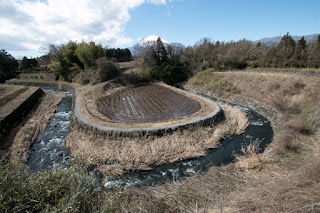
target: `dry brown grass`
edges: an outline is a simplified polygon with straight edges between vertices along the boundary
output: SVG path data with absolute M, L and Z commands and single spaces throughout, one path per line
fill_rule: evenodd
M 248 121 L 244 114 L 237 109 L 232 108 L 228 106 L 221 106 L 226 115 L 226 121 L 215 127 L 201 127 L 182 132 L 176 132 L 171 135 L 158 138 L 130 139 L 126 138 L 110 139 L 96 138 L 95 136 L 82 133 L 75 129 L 67 136 L 66 143 L 70 150 L 72 155 L 81 160 L 85 160 L 90 164 L 95 164 L 99 165 L 99 171 L 105 174 L 117 175 L 130 170 L 145 170 L 157 165 L 174 162 L 180 160 L 205 155 L 207 150 L 219 146 L 220 140 L 224 137 L 234 134 L 241 134 L 248 125 Z
M 307 76 L 271 73 L 237 72 L 217 73 L 241 91 L 241 96 L 247 97 L 270 104 L 280 110 L 284 115 L 281 122 L 277 124 L 276 134 L 273 142 L 267 150 L 261 154 L 257 154 L 257 143 L 255 142 L 243 150 L 244 155 L 236 157 L 237 161 L 234 165 L 236 169 L 226 173 L 235 177 L 234 184 L 236 185 L 230 191 L 226 191 L 219 195 L 221 201 L 213 201 L 209 202 L 209 212 L 320 212 L 320 185 L 319 181 L 320 175 L 320 134 L 318 130 L 319 124 L 319 111 L 317 107 L 320 103 L 319 95 L 320 87 L 320 78 L 315 76 L 311 77 Z M 227 189 L 229 189 L 224 183 L 223 177 L 222 177 L 217 181 Z M 201 202 L 198 206 L 206 206 L 205 202 Z M 198 187 L 202 189 L 202 185 L 206 185 L 206 183 L 201 183 Z M 193 203 L 188 207 L 196 207 Z M 210 193 L 214 194 L 216 193 L 213 189 Z
M 37 139 L 39 135 L 46 127 L 50 119 L 56 111 L 58 103 L 65 97 L 64 93 L 54 95 L 50 94 L 46 94 L 42 99 L 41 103 L 33 114 L 29 115 L 30 117 L 26 123 L 22 126 L 20 128 L 13 140 L 12 148 L 11 146 L 10 150 L 11 154 L 10 159 L 13 165 L 20 169 L 24 168 L 26 162 L 29 156 L 30 148 L 31 144 Z
M 270 161 L 266 153 L 263 153 L 259 154 L 259 148 L 260 142 L 261 141 L 257 140 L 252 142 L 247 146 L 241 148 L 242 155 L 236 155 L 236 167 L 244 171 L 248 172 L 251 170 L 260 171 L 264 169 L 269 162 Z
M 320 99 L 318 98 L 318 91 L 320 91 L 320 77 L 308 76 L 271 73 L 240 72 L 225 72 L 223 73 L 217 73 L 222 76 L 222 77 L 241 91 L 241 95 L 249 97 L 259 101 L 268 103 L 272 105 L 283 112 L 292 114 L 293 113 L 298 113 L 301 111 L 305 113 L 313 109 L 315 106 L 320 104 Z
M 228 195 L 227 204 L 225 207 L 225 212 L 307 212 L 319 212 L 320 192 L 320 154 L 320 143 L 319 133 L 304 145 L 312 146 L 312 154 L 310 151 L 300 154 L 299 160 L 301 161 L 298 166 L 295 162 L 297 168 L 291 172 L 278 170 L 278 174 L 262 181 L 258 179 L 258 177 L 250 179 L 247 184 L 242 186 L 237 190 Z M 290 159 L 283 159 L 284 161 L 288 161 Z M 301 159 L 301 155 L 305 158 Z M 290 158 L 291 161 L 295 159 Z

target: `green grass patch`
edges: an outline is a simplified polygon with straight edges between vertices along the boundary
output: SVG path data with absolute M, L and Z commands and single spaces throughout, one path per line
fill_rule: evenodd
M 223 76 L 218 73 L 213 70 L 215 69 L 208 69 L 201 72 L 199 72 L 191 78 L 189 79 L 188 84 L 190 84 L 206 88 L 206 89 L 215 93 L 224 94 L 235 94 L 240 93 L 240 90 L 223 78 Z
M 9 81 L 14 81 L 35 82 L 55 82 L 56 78 L 56 75 L 53 73 L 20 73 L 17 78 L 11 80 Z

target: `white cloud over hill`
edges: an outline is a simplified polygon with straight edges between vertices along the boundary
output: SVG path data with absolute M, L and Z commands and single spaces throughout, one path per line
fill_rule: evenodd
M 139 6 L 144 3 L 149 3 L 157 5 L 162 4 L 166 4 L 166 0 L 72 0 L 49 0 L 45 1 L 41 0 L 0 0 L 0 49 L 6 49 L 9 53 L 12 51 L 18 52 L 22 51 L 37 51 L 42 47 L 47 47 L 49 43 L 56 44 L 66 43 L 70 40 L 84 41 L 94 41 L 104 45 L 117 46 L 126 45 L 132 43 L 132 39 L 125 36 L 124 31 L 125 26 L 130 18 L 129 10 Z

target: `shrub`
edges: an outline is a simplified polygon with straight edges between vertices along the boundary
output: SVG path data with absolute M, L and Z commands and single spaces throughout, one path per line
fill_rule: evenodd
M 95 61 L 95 66 L 89 69 L 81 71 L 74 77 L 74 81 L 83 85 L 91 83 L 91 84 L 95 84 L 107 81 L 112 79 L 120 74 L 120 71 L 118 67 L 110 60 L 109 60 L 105 57 L 99 59 Z
M 294 141 L 296 133 L 294 131 L 290 130 L 283 130 L 279 132 L 274 138 L 275 144 L 274 142 L 274 147 L 277 152 L 282 152 L 288 150 L 292 151 L 296 150 L 297 147 L 294 145 Z
M 106 57 L 102 57 L 102 58 L 97 59 L 95 63 L 96 65 L 97 75 L 97 79 L 96 77 L 97 82 L 103 82 L 111 79 L 119 75 L 120 73 L 120 71 L 110 59 L 109 61 Z
M 142 69 L 138 69 L 133 72 L 129 74 L 128 78 L 129 78 L 130 83 L 135 84 L 139 84 L 146 83 L 154 81 L 153 80 L 150 73 L 150 69 L 146 68 L 140 68 Z

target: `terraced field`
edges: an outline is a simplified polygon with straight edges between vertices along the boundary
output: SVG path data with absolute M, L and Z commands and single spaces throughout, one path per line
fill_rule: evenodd
M 110 95 L 98 99 L 96 103 L 98 111 L 114 122 L 129 123 L 141 123 L 160 122 L 185 117 L 193 114 L 201 109 L 201 105 L 196 101 L 166 87 L 156 84 L 151 84 L 135 87 L 122 89 Z

